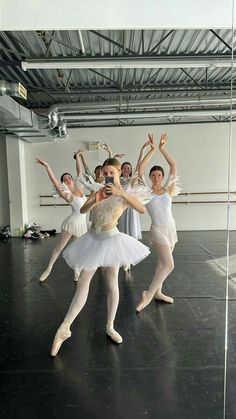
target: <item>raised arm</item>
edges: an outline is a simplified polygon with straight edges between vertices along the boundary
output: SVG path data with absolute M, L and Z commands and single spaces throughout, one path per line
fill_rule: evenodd
M 71 197 L 69 197 L 67 192 L 63 191 L 61 187 L 61 183 L 55 176 L 51 168 L 47 162 L 43 160 L 36 158 L 35 157 L 35 162 L 38 164 L 42 165 L 46 170 L 50 179 L 54 186 L 60 196 L 68 202 L 72 201 L 71 200 Z
M 113 156 L 113 153 L 111 149 L 108 145 L 109 144 L 103 143 L 102 146 L 104 150 L 108 152 L 109 159 L 110 158 L 114 157 Z
M 139 155 L 136 165 L 134 172 L 134 173 L 138 172 L 140 163 L 143 159 L 144 152 L 145 148 L 149 145 L 149 141 L 145 143 L 144 144 L 141 149 Z
M 155 141 L 154 143 L 154 139 L 153 134 L 148 134 L 148 142 L 145 143 L 143 147 L 145 146 L 145 147 L 149 145 L 150 147 L 150 149 L 146 155 L 141 161 L 139 164 L 138 170 L 138 174 L 140 178 L 141 177 L 144 176 L 145 170 L 147 164 L 150 160 L 156 151 L 157 147 Z
M 80 156 L 82 164 L 84 168 L 84 172 L 89 176 L 93 177 L 93 176 L 88 166 L 86 161 L 85 160 L 84 156 L 81 152 Z M 74 153 L 74 157 L 77 161 L 76 156 L 77 153 Z M 79 153 L 79 152 L 81 149 L 77 152 Z
M 176 162 L 170 155 L 166 150 L 165 147 L 167 140 L 168 139 L 167 134 L 162 134 L 160 138 L 159 149 L 161 153 L 164 157 L 170 167 L 170 175 L 175 176 L 177 175 L 177 166 Z
M 80 158 L 82 159 L 83 153 L 85 149 L 84 148 L 80 148 L 75 154 L 74 152 L 74 156 L 76 160 L 76 167 L 77 177 L 78 177 L 82 175 L 82 168 Z

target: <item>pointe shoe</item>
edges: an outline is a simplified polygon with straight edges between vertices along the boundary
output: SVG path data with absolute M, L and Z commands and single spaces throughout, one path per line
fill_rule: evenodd
M 40 282 L 42 282 L 46 280 L 49 275 L 51 271 L 51 269 L 49 270 L 50 269 L 46 269 L 41 275 L 39 279 Z
M 107 325 L 106 330 L 107 335 L 116 343 L 119 344 L 123 342 L 123 340 L 121 336 L 118 332 L 115 331 L 113 327 Z
M 161 292 L 156 291 L 156 292 L 154 296 L 156 300 L 165 302 L 171 304 L 175 301 L 174 300 L 172 297 L 166 295 Z
M 55 336 L 54 339 L 51 350 L 51 356 L 55 357 L 57 354 L 63 342 L 67 339 L 71 337 L 71 332 L 68 325 L 63 323 L 62 323 L 58 330 L 57 331 Z
M 142 296 L 142 298 L 138 305 L 137 304 L 136 311 L 139 312 L 142 310 L 151 302 L 152 298 L 152 294 L 147 291 L 143 291 Z
M 77 282 L 79 278 L 80 274 L 80 272 L 78 271 L 76 272 L 74 272 L 74 281 Z

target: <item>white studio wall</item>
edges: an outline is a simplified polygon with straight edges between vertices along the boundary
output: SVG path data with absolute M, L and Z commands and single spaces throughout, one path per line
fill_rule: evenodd
M 8 180 L 7 169 L 6 147 L 6 143 L 5 136 L 0 136 L 0 227 L 2 227 L 10 224 L 9 200 Z
M 127 155 L 121 161 L 129 161 L 135 166 L 140 148 L 145 141 L 149 132 L 153 132 L 157 140 L 162 132 L 166 132 L 169 138 L 167 148 L 177 162 L 183 192 L 212 192 L 227 191 L 228 162 L 229 124 L 193 124 L 179 125 L 111 128 L 81 129 L 69 130 L 69 138 L 53 143 L 41 144 L 33 144 L 25 143 L 25 155 L 28 209 L 29 221 L 39 223 L 44 228 L 56 228 L 58 232 L 62 221 L 70 212 L 69 207 L 40 206 L 40 194 L 46 195 L 52 193 L 52 188 L 44 168 L 34 163 L 34 158 L 38 157 L 46 160 L 51 166 L 58 177 L 64 172 L 68 171 L 75 175 L 75 162 L 73 158 L 73 152 L 90 141 L 108 142 L 114 153 L 123 152 Z M 227 211 L 226 204 L 174 204 L 173 211 L 178 230 L 211 230 L 226 229 L 226 223 Z M 86 151 L 85 156 L 91 170 L 97 165 L 102 163 L 107 156 L 103 149 L 101 152 L 95 151 Z M 200 195 L 197 199 L 202 201 L 207 199 L 214 200 L 227 200 L 227 194 L 220 196 L 216 195 Z M 157 152 L 156 158 L 151 161 L 150 167 L 155 164 L 159 164 L 163 166 L 167 174 L 167 164 Z M 141 217 L 142 230 L 148 230 L 150 225 L 149 216 L 146 214 Z M 232 204 L 231 215 L 231 229 L 236 229 L 235 208 Z M 232 167 L 232 179 L 235 186 L 236 169 Z M 232 153 L 236 151 L 232 143 Z M 186 199 L 182 196 L 182 201 Z

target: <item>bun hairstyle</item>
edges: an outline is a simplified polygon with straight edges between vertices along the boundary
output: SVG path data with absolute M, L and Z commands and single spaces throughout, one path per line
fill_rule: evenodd
M 154 166 L 150 169 L 149 176 L 150 177 L 152 172 L 155 171 L 161 171 L 161 172 L 164 178 L 164 169 L 160 166 L 156 165 Z
M 119 161 L 117 159 L 113 158 L 109 158 L 105 160 L 103 164 L 103 167 L 110 165 L 115 167 L 118 170 L 120 170 L 121 166 Z
M 124 165 L 129 165 L 131 169 L 131 172 L 129 176 L 131 177 L 132 175 L 132 166 L 130 162 L 126 162 L 122 163 L 121 167 L 121 171 Z
M 71 179 L 73 179 L 70 173 L 65 172 L 65 173 L 62 174 L 60 178 L 61 183 L 63 183 L 63 179 L 65 175 L 67 175 L 71 177 Z

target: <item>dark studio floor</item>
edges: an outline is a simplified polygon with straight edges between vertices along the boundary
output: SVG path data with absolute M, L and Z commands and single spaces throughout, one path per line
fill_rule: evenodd
M 51 251 L 58 239 L 53 237 L 32 242 L 16 238 L 0 243 L 1 299 L 1 355 L 0 359 L 1 381 L 0 419 L 39 419 L 43 418 L 72 419 L 144 419 L 223 419 L 224 391 L 225 294 L 226 290 L 225 260 L 226 250 L 226 232 L 179 232 L 179 242 L 174 250 L 175 266 L 163 289 L 176 299 L 173 305 L 153 302 L 138 316 L 134 310 L 143 290 L 151 280 L 155 265 L 155 253 L 132 269 L 132 275 L 126 275 L 120 270 L 120 302 L 116 323 L 117 330 L 122 334 L 124 342 L 119 346 L 111 342 L 105 335 L 106 312 L 106 287 L 102 272 L 98 270 L 93 280 L 87 305 L 72 326 L 72 337 L 63 344 L 58 356 L 54 359 L 49 356 L 52 339 L 67 310 L 76 286 L 73 280 L 73 273 L 60 256 L 48 280 L 41 285 L 38 281 L 39 275 L 46 266 Z M 226 419 L 236 419 L 236 329 L 235 325 L 236 311 L 235 305 L 236 291 L 236 232 L 231 232 L 230 267 L 232 276 L 229 280 L 229 345 L 227 371 Z M 144 243 L 148 243 L 148 233 L 144 233 Z

